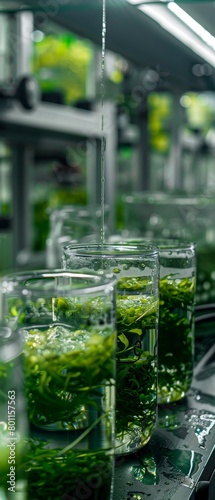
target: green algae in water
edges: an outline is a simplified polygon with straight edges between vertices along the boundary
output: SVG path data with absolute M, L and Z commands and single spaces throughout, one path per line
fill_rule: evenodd
M 158 364 L 158 401 L 162 403 L 176 401 L 184 397 L 190 387 L 193 371 L 193 360 L 194 340 L 193 323 L 194 303 L 195 283 L 194 278 L 175 279 L 172 275 L 160 279 L 160 299 L 159 322 Z
M 85 419 L 83 408 L 93 408 L 95 404 L 94 399 L 101 400 L 101 392 L 113 386 L 115 343 L 114 321 L 111 302 L 105 297 L 94 297 L 83 301 L 79 297 L 73 298 L 58 297 L 60 298 L 45 297 L 34 301 L 17 299 L 11 299 L 8 321 L 13 322 L 25 333 L 24 351 L 25 363 L 25 386 L 28 403 L 29 420 L 36 425 L 46 425 L 58 421 L 66 422 L 70 428 L 77 427 L 78 418 Z
M 89 327 L 93 325 L 112 323 L 112 304 L 108 299 L 105 303 L 104 297 L 96 297 L 83 301 L 78 297 L 74 298 L 62 297 L 55 298 L 51 297 L 44 297 L 33 301 L 28 299 L 25 301 L 21 299 L 15 298 L 9 300 L 9 312 L 7 315 L 8 322 L 17 324 L 19 326 L 31 326 L 53 323 L 53 321 L 63 322 L 70 325 L 72 329 L 85 328 L 87 324 Z
M 25 330 L 25 344 L 24 348 L 25 366 L 25 387 L 28 405 L 29 420 L 33 425 L 33 434 L 26 460 L 29 487 L 28 498 L 32 500 L 47 500 L 63 498 L 63 495 L 78 496 L 80 492 L 87 491 L 89 500 L 96 500 L 100 498 L 109 499 L 112 478 L 113 456 L 111 456 L 112 442 L 112 425 L 114 396 L 113 389 L 114 361 L 114 341 L 115 335 L 110 327 L 102 325 L 100 329 L 94 328 L 87 330 L 72 330 L 62 324 L 57 324 L 47 329 L 39 327 L 32 329 Z M 49 429 L 48 434 L 50 441 L 42 443 L 37 439 L 38 429 Z M 63 449 L 56 447 L 59 435 L 59 429 L 65 435 L 65 439 L 69 444 Z
M 101 334 L 95 330 L 95 334 L 80 330 L 72 331 L 61 324 L 52 326 L 48 329 L 41 328 L 25 330 L 24 364 L 25 374 L 25 388 L 27 399 L 29 420 L 35 425 L 46 425 L 58 422 L 66 423 L 69 428 L 76 428 L 78 421 L 84 414 L 84 408 L 94 409 L 96 399 L 98 403 L 97 411 L 101 411 L 100 405 L 102 397 L 105 397 L 105 392 L 112 387 L 113 383 L 112 379 L 114 371 L 114 333 L 107 330 Z
M 139 448 L 146 444 L 150 438 L 155 425 L 156 413 L 156 384 L 157 380 L 156 357 L 156 317 L 158 306 L 158 302 L 152 297 L 140 294 L 140 290 L 145 290 L 146 280 L 139 278 L 121 278 L 117 285 L 117 363 L 116 390 L 116 441 L 120 452 L 120 444 L 127 442 L 127 451 L 132 451 L 132 447 Z M 121 450 L 124 452 L 125 448 Z

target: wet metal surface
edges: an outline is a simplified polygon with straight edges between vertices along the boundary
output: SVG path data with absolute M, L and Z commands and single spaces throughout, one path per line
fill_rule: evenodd
M 116 457 L 114 500 L 172 500 L 194 500 L 196 486 L 200 480 L 209 480 L 215 465 L 215 344 L 202 360 L 196 365 L 191 388 L 182 402 L 159 406 L 157 427 L 150 441 L 138 454 Z

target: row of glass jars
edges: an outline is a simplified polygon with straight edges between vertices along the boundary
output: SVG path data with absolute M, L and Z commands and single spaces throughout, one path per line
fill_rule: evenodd
M 93 500 L 97 498 L 111 499 L 113 494 L 113 454 L 127 454 L 142 448 L 149 440 L 156 426 L 157 403 L 170 403 L 185 397 L 191 383 L 193 366 L 193 324 L 195 281 L 195 245 L 171 242 L 157 241 L 155 247 L 138 240 L 103 244 L 70 244 L 63 249 L 62 270 L 29 272 L 4 277 L 1 283 L 0 316 L 1 320 L 1 342 L 4 347 L 0 373 L 2 416 L 0 435 L 1 451 L 4 458 L 0 476 L 2 489 L 8 487 L 5 480 L 11 472 L 11 460 L 15 460 L 20 476 L 19 488 L 25 484 L 25 471 L 27 476 L 27 489 L 23 486 L 23 498 L 79 498 L 81 489 L 89 490 L 89 498 Z M 19 397 L 21 376 L 17 376 L 18 359 L 22 367 L 30 439 L 23 441 L 27 426 L 23 426 L 23 400 Z M 20 343 L 20 350 L 13 350 L 14 336 Z M 22 465 L 24 455 L 25 464 L 24 473 Z

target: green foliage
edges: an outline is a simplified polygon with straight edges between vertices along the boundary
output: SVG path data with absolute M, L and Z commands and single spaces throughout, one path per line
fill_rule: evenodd
M 104 386 L 109 384 L 114 372 L 113 359 L 114 334 L 107 330 L 102 333 L 83 330 L 77 330 L 73 331 L 60 325 L 47 329 L 30 329 L 27 333 L 25 340 L 24 354 L 25 358 L 25 388 L 27 397 L 29 420 L 36 425 L 46 425 L 57 421 L 66 422 L 71 430 L 81 416 L 83 406 L 96 407 L 95 400 L 99 403 Z M 96 410 L 101 411 L 100 406 Z
M 70 34 L 62 35 L 47 35 L 42 41 L 38 42 L 34 45 L 34 54 L 32 64 L 32 69 L 40 84 L 43 91 L 60 91 L 64 94 L 65 103 L 70 104 L 76 100 L 85 97 L 86 81 L 87 73 L 92 56 L 92 50 L 89 42 L 80 40 L 76 37 Z

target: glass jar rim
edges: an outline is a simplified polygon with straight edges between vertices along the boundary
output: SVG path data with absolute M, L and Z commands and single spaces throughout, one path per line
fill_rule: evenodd
M 192 250 L 193 252 L 196 248 L 196 243 L 190 240 L 174 238 L 154 237 L 148 237 L 150 236 L 145 237 L 137 236 L 138 237 L 124 238 L 125 244 L 132 245 L 141 245 L 145 243 L 146 244 L 151 244 L 160 251 L 161 250 L 176 250 L 176 249 L 184 251 Z M 123 239 L 122 237 L 122 241 L 123 243 Z
M 118 243 L 107 243 L 101 244 L 90 243 L 86 245 L 80 244 L 69 244 L 64 247 L 63 251 L 63 255 L 66 257 L 70 256 L 71 254 L 84 257 L 90 256 L 100 258 L 112 258 L 118 256 L 125 258 L 136 257 L 143 257 L 143 255 L 147 257 L 157 256 L 159 252 L 158 248 L 155 246 L 143 243 L 138 245 L 134 243 L 130 245 L 123 241 Z
M 122 195 L 123 202 L 127 204 L 131 204 L 147 202 L 147 204 L 156 204 L 160 205 L 170 204 L 175 206 L 180 205 L 184 205 L 193 206 L 200 205 L 207 206 L 215 203 L 215 197 L 210 193 L 205 193 L 202 195 L 195 193 L 193 195 L 188 195 L 184 192 L 179 193 L 169 192 L 138 192 L 134 192 L 136 193 Z
M 28 295 L 28 293 L 36 294 L 41 293 L 45 296 L 53 292 L 58 295 L 71 296 L 77 295 L 77 293 L 84 294 L 102 292 L 115 286 L 116 282 L 116 278 L 114 274 L 103 271 L 96 272 L 92 270 L 85 272 L 74 270 L 55 269 L 53 270 L 31 270 L 23 272 L 10 274 L 3 276 L 0 281 L 2 293 L 6 293 L 11 294 L 16 291 L 20 292 L 24 295 Z M 56 278 L 69 278 L 79 280 L 80 278 L 80 286 L 77 282 L 73 285 L 69 286 L 62 282 L 57 286 Z M 41 279 L 53 280 L 53 285 L 47 289 L 41 286 L 34 287 L 35 280 L 43 280 Z M 89 284 L 83 283 L 82 280 L 89 280 Z
M 53 217 L 57 215 L 64 215 L 71 214 L 80 216 L 85 217 L 94 215 L 101 216 L 101 209 L 100 205 L 71 205 L 67 204 L 65 205 L 61 205 L 53 208 L 49 208 L 48 207 L 47 212 L 50 217 Z M 109 205 L 105 204 L 104 207 L 105 212 L 109 212 Z

